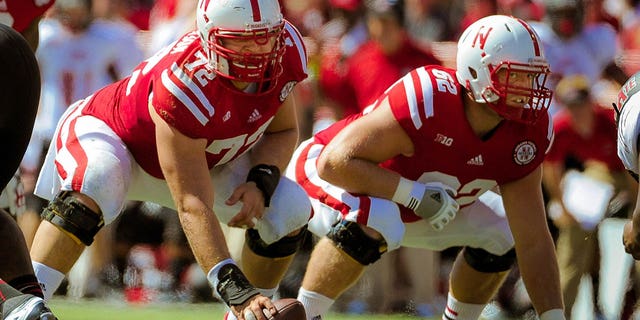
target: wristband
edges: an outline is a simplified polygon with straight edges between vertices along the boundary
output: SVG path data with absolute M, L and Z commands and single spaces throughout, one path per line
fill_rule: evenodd
M 391 200 L 402 205 L 414 211 L 419 205 L 425 192 L 426 188 L 424 184 L 401 177 L 395 192 Z
M 262 191 L 264 198 L 264 206 L 269 207 L 271 198 L 277 186 L 280 179 L 280 171 L 278 167 L 271 165 L 263 164 L 259 164 L 250 169 L 246 181 L 255 183 L 258 189 Z
M 207 274 L 207 278 L 212 286 L 217 297 L 224 301 L 227 306 L 237 305 L 241 305 L 249 299 L 259 293 L 257 289 L 251 285 L 242 272 L 238 267 L 233 260 L 229 258 L 222 261 L 215 265 Z
M 539 319 L 542 320 L 565 320 L 564 312 L 563 309 L 551 309 L 546 311 L 539 315 Z

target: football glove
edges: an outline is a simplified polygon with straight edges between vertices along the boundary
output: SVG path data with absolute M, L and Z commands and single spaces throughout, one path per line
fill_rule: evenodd
M 430 182 L 424 184 L 424 192 L 419 203 L 415 204 L 415 208 L 410 208 L 419 216 L 428 221 L 435 230 L 442 230 L 448 223 L 454 219 L 459 209 L 459 205 L 454 198 L 457 192 L 452 188 L 440 182 Z

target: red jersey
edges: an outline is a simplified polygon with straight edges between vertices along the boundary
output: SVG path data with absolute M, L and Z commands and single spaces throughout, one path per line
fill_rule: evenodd
M 588 137 L 581 136 L 572 126 L 572 119 L 568 110 L 564 109 L 555 114 L 554 119 L 554 124 L 555 138 L 547 156 L 545 161 L 554 162 L 563 162 L 567 157 L 571 156 L 580 161 L 595 160 L 604 163 L 612 171 L 621 171 L 625 169 L 617 154 L 616 145 L 617 133 L 613 110 L 597 106 L 595 109 L 595 121 L 592 135 Z
M 197 32 L 188 33 L 138 66 L 129 77 L 105 87 L 93 95 L 88 105 L 84 108 L 83 113 L 97 117 L 107 123 L 123 141 L 142 168 L 154 177 L 163 178 L 159 163 L 155 138 L 155 130 L 147 105 L 151 101 L 157 112 L 165 121 L 188 137 L 207 140 L 206 158 L 210 169 L 236 158 L 251 148 L 259 139 L 294 86 L 307 77 L 307 58 L 302 39 L 296 28 L 287 22 L 285 28 L 285 41 L 287 48 L 282 60 L 284 70 L 273 90 L 260 95 L 248 95 L 238 90 L 232 89 L 207 66 L 208 61 L 203 49 Z
M 410 157 L 399 155 L 380 164 L 383 167 L 399 173 L 406 178 L 423 182 L 440 181 L 456 189 L 458 193 L 456 199 L 461 206 L 469 205 L 483 193 L 498 185 L 522 178 L 538 167 L 543 160 L 547 149 L 553 137 L 552 125 L 547 114 L 539 119 L 533 126 L 511 121 L 504 121 L 485 139 L 478 138 L 468 123 L 464 111 L 461 85 L 456 81 L 455 70 L 437 66 L 426 66 L 414 70 L 391 86 L 378 101 L 388 98 L 395 118 L 414 143 L 415 154 Z M 357 115 L 343 120 L 316 135 L 315 139 L 321 143 L 326 144 L 343 128 L 361 115 Z M 401 213 L 404 221 L 408 222 L 420 219 L 410 210 L 401 206 Z
M 54 4 L 55 0 L 0 0 L 0 23 L 7 25 L 19 32 L 23 32 L 35 19 L 40 17 Z

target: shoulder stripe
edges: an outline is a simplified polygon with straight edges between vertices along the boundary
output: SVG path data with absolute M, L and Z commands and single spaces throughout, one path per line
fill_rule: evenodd
M 175 84 L 169 77 L 168 70 L 162 73 L 162 84 L 180 101 L 188 108 L 195 117 L 202 125 L 206 125 L 210 119 L 205 116 L 195 104 L 190 97 Z
M 307 60 L 308 60 L 304 44 L 302 37 L 296 28 L 288 22 L 285 23 L 285 28 L 296 47 L 298 51 L 299 56 L 301 65 L 305 74 L 308 74 L 307 65 Z
M 207 111 L 210 117 L 214 115 L 215 111 L 209 100 L 202 91 L 199 86 L 195 84 L 191 78 L 186 74 L 184 73 L 182 69 L 178 67 L 177 63 L 173 63 L 171 67 L 171 72 L 196 96 L 201 104 Z
M 410 113 L 411 119 L 416 129 L 420 129 L 422 126 L 422 121 L 418 110 L 418 106 L 413 77 L 412 79 L 412 74 L 407 74 L 403 79 L 403 83 L 405 90 L 405 94 L 407 101 Z
M 430 76 L 429 75 L 424 67 L 422 67 L 416 70 L 419 77 L 421 85 L 424 110 L 426 118 L 434 117 L 433 94 L 433 88 Z

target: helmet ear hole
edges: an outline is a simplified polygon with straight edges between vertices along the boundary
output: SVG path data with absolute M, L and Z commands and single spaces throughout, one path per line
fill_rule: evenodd
M 476 70 L 470 66 L 469 65 L 468 69 L 471 76 L 473 80 L 477 80 L 478 78 L 478 74 Z

